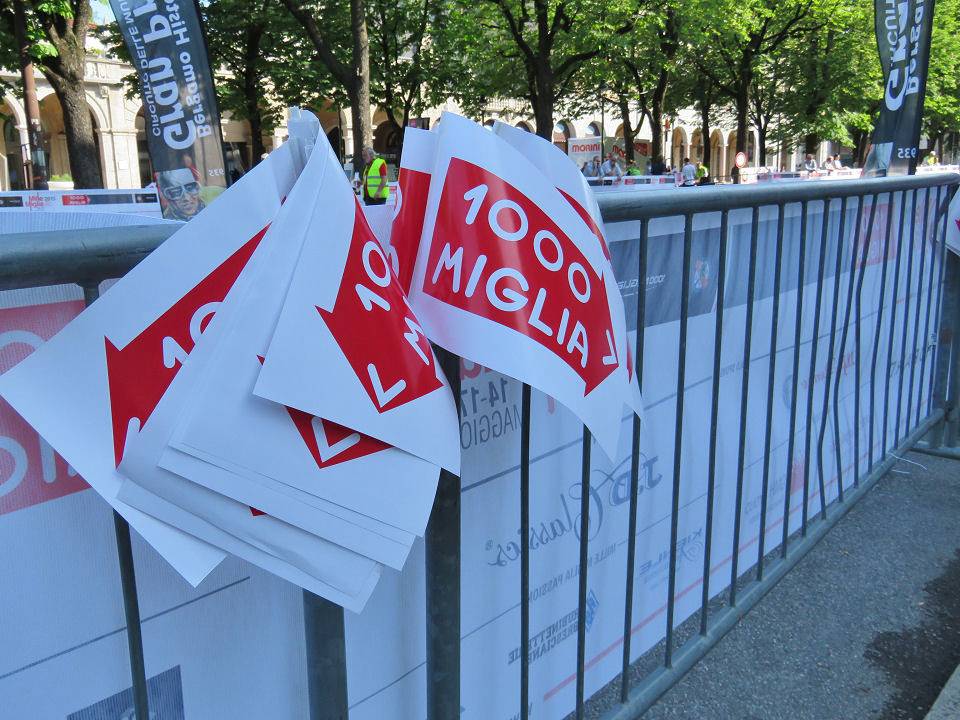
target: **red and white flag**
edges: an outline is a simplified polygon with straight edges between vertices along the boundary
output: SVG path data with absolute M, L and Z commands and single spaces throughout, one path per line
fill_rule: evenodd
M 494 123 L 493 132 L 521 153 L 547 178 L 551 181 L 596 237 L 612 270 L 611 257 L 602 217 L 595 195 L 583 174 L 564 152 L 550 141 L 516 127 L 498 121 Z M 645 412 L 635 371 L 634 349 L 636 344 L 636 335 L 631 339 L 627 331 L 622 296 L 619 303 L 612 303 L 618 347 L 624 348 L 619 357 L 630 383 L 630 391 L 625 403 L 642 418 Z M 642 324 L 642 319 L 638 318 L 638 324 Z
M 622 300 L 603 246 L 571 205 L 542 173 L 512 146 L 475 123 L 450 113 L 444 115 L 438 127 L 436 158 L 422 236 L 409 299 L 430 339 L 463 357 L 523 381 L 560 400 L 584 421 L 608 456 L 616 454 L 623 400 L 628 394 L 625 336 L 621 332 Z
M 262 397 L 353 429 L 457 473 L 460 465 L 459 422 L 453 396 L 428 339 L 409 304 L 387 254 L 372 233 L 362 211 L 342 173 L 328 173 L 320 201 L 310 211 L 305 241 L 254 392 Z
M 408 127 L 404 132 L 404 141 L 399 170 L 396 209 L 390 238 L 391 260 L 403 291 L 408 294 L 421 238 L 436 154 L 437 133 Z
M 117 471 L 125 445 L 147 422 L 194 347 L 210 319 L 246 265 L 295 180 L 298 168 L 290 148 L 283 146 L 240 181 L 214 205 L 204 211 L 113 286 L 102 297 L 38 350 L 0 378 L 0 394 L 168 561 L 191 583 L 198 584 L 224 556 L 222 552 L 127 505 L 116 497 L 123 479 Z
M 326 224 L 327 235 L 316 234 L 314 219 L 336 215 L 332 185 L 345 181 L 334 156 L 327 150 L 323 155 L 314 155 L 268 233 L 270 257 L 257 268 L 252 282 L 226 304 L 210 334 L 210 341 L 193 360 L 203 365 L 202 371 L 185 373 L 190 387 L 168 445 L 156 460 L 160 466 L 215 491 L 236 498 L 286 522 L 392 567 L 401 568 L 415 536 L 423 533 L 434 496 L 439 471 L 438 466 L 341 425 L 255 396 L 252 392 L 279 315 L 287 286 L 307 243 L 332 236 L 336 227 Z M 358 388 L 356 397 L 338 396 L 346 402 L 365 402 L 365 390 Z M 417 422 L 422 429 L 431 427 L 427 417 Z M 322 374 L 326 370 L 322 361 L 315 369 Z M 360 323 L 355 331 L 365 332 Z

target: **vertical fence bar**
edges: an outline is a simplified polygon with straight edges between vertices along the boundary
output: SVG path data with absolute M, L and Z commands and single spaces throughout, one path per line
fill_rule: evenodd
M 304 589 L 303 596 L 304 630 L 307 667 L 309 714 L 310 720 L 346 720 L 349 714 L 348 705 L 344 616 L 342 608 Z
M 427 720 L 446 720 L 460 716 L 460 619 L 461 499 L 460 478 L 444 469 L 440 474 L 437 492 L 425 535 L 426 615 Z M 450 385 L 459 413 L 461 384 L 460 363 L 458 356 L 437 347 L 438 359 Z
M 673 639 L 673 629 L 675 606 L 678 526 L 679 518 L 679 500 L 682 460 L 683 412 L 684 407 L 686 352 L 689 306 L 689 287 L 692 246 L 692 215 L 688 214 L 684 216 L 684 238 L 681 283 L 679 339 L 678 352 L 678 366 L 673 468 L 673 485 L 672 490 L 667 609 L 666 614 L 665 667 L 672 667 Z
M 836 466 L 838 499 L 841 503 L 845 501 L 839 416 L 840 384 L 842 379 L 845 362 L 844 354 L 853 304 L 854 290 L 858 274 L 858 253 L 860 242 L 864 203 L 866 199 L 866 195 L 859 195 L 858 204 L 853 237 L 849 275 L 843 325 L 840 330 L 841 338 L 838 349 L 836 371 L 832 377 L 833 382 L 834 452 Z M 856 468 L 856 434 L 854 440 L 854 468 Z
M 640 437 L 641 423 L 638 415 L 634 415 L 632 421 L 631 485 L 630 491 L 624 623 L 622 664 L 621 679 L 621 702 L 626 703 L 629 697 L 630 685 L 629 672 L 632 631 L 632 616 L 634 593 L 639 475 Z M 638 268 L 638 289 L 636 313 L 635 372 L 641 394 L 643 387 L 643 362 L 645 327 L 645 307 L 649 221 L 643 218 L 641 225 Z
M 960 335 L 957 331 L 960 326 L 960 262 L 956 256 L 950 253 L 945 256 L 946 265 L 943 277 L 943 285 L 942 303 L 938 333 L 938 351 L 933 371 L 935 381 L 933 394 L 936 399 L 936 409 L 944 409 L 944 420 L 938 424 L 932 434 L 931 445 L 938 447 L 942 444 L 949 420 L 949 416 L 955 411 L 952 401 L 958 374 L 956 365 L 957 359 L 955 352 Z M 949 342 L 949 346 L 941 349 L 943 342 Z
M 813 435 L 813 392 L 817 377 L 817 357 L 820 346 L 820 311 L 823 304 L 823 283 L 827 260 L 827 244 L 830 228 L 830 198 L 823 201 L 823 221 L 820 226 L 820 256 L 817 262 L 817 297 L 813 309 L 813 331 L 810 342 L 810 372 L 807 378 L 807 405 L 806 422 L 803 428 L 803 490 L 802 527 L 807 528 L 807 507 L 810 503 L 810 442 Z M 780 557 L 787 558 L 787 542 L 790 537 L 790 492 L 793 485 L 793 438 L 791 434 L 789 450 L 783 502 L 783 539 L 780 548 Z M 791 430 L 797 420 L 792 416 L 796 413 L 797 395 L 797 380 L 800 374 L 800 337 L 802 317 L 801 313 L 802 305 L 797 307 L 797 345 L 794 349 L 793 366 L 793 407 L 791 411 L 790 424 Z M 803 231 L 803 243 L 807 242 L 807 233 Z M 806 203 L 804 204 L 804 217 L 807 213 Z
M 742 380 L 739 433 L 739 439 L 733 541 L 731 553 L 731 577 L 729 599 L 730 606 L 736 606 L 739 552 L 744 475 L 747 411 L 751 357 L 751 348 L 757 256 L 760 207 L 752 208 L 750 254 L 748 275 L 747 298 L 744 332 L 743 376 Z
M 939 228 L 941 234 L 939 251 L 940 256 L 937 285 L 937 297 L 934 310 L 934 332 L 938 334 L 931 360 L 931 371 L 929 383 L 929 391 L 928 414 L 932 411 L 934 404 L 936 370 L 938 366 L 938 358 L 941 345 L 940 335 L 943 300 L 945 270 L 947 261 L 946 242 L 946 234 L 949 221 L 949 208 L 955 188 L 947 185 L 942 214 L 942 223 Z M 942 422 L 932 434 L 935 437 L 939 437 L 942 432 L 943 426 Z
M 529 711 L 529 623 L 530 617 L 529 596 L 530 560 L 529 554 L 530 538 L 530 437 L 531 389 L 529 384 L 523 383 L 521 397 L 520 472 L 520 545 L 521 549 L 520 616 L 520 716 L 521 720 L 527 720 Z
M 946 444 L 950 447 L 957 447 L 960 431 L 957 414 L 960 403 L 960 292 L 955 287 L 953 291 L 956 293 L 951 316 L 944 319 L 950 323 L 950 330 L 951 346 L 948 358 L 949 376 L 945 401 L 945 420 Z M 949 261 L 954 268 L 950 280 L 955 286 L 960 285 L 960 264 L 957 257 L 951 255 Z
M 897 306 L 902 264 L 905 215 L 907 201 L 906 197 L 907 191 L 903 190 L 899 193 L 900 207 L 897 242 L 897 256 L 894 271 L 894 280 L 891 301 L 891 314 L 887 353 L 887 370 L 884 387 L 883 437 L 882 446 L 884 456 L 890 448 L 887 443 L 891 405 L 890 394 L 890 389 L 894 365 L 893 361 L 894 341 L 897 322 Z M 892 447 L 897 446 L 896 428 L 894 428 L 894 439 Z
M 576 720 L 584 719 L 586 613 L 587 594 L 589 538 L 590 476 L 592 435 L 585 426 L 583 432 L 580 523 L 579 554 L 578 618 L 577 635 L 576 682 Z M 459 717 L 459 710 L 457 715 L 452 717 Z
M 785 206 L 781 203 L 778 208 L 777 232 L 775 250 L 774 279 L 771 320 L 771 333 L 767 393 L 767 400 L 760 513 L 758 544 L 757 581 L 763 580 L 766 531 L 766 524 L 769 484 L 775 377 L 779 319 L 782 257 L 785 216 Z
M 930 250 L 930 262 L 927 298 L 925 313 L 923 341 L 919 379 L 918 397 L 915 424 L 919 425 L 923 406 L 923 389 L 929 385 L 926 381 L 927 356 L 933 349 L 930 339 L 930 332 L 933 298 L 937 289 L 934 283 L 936 273 L 938 244 L 936 238 L 940 225 L 940 217 L 939 212 L 943 186 L 938 186 L 933 210 L 934 222 L 932 231 L 929 238 L 924 233 L 924 243 L 929 242 Z M 927 411 L 929 414 L 929 397 L 928 395 Z
M 708 630 L 708 611 L 710 596 L 710 584 L 712 556 L 712 542 L 716 479 L 716 463 L 721 364 L 722 356 L 723 317 L 725 308 L 726 258 L 727 250 L 729 213 L 724 210 L 721 215 L 719 246 L 716 312 L 714 342 L 714 356 L 711 397 L 710 442 L 708 464 L 708 483 L 706 503 L 706 512 L 700 628 L 700 635 L 706 635 Z
M 866 232 L 866 236 L 863 240 L 863 249 L 857 274 L 856 303 L 854 321 L 854 419 L 853 437 L 854 455 L 854 487 L 859 487 L 860 447 L 860 387 L 861 365 L 861 334 L 862 294 L 875 218 L 878 195 L 874 194 L 871 198 L 871 207 Z M 835 416 L 839 411 L 839 403 L 835 398 Z M 868 449 L 868 456 L 873 459 L 872 444 Z M 848 329 L 844 328 L 844 337 Z
M 929 224 L 929 203 L 930 187 L 924 190 L 922 233 L 920 239 L 920 262 L 917 277 L 916 306 L 914 319 L 913 350 L 911 354 L 909 384 L 907 392 L 906 434 L 911 426 L 910 420 L 913 415 L 913 407 L 914 387 L 916 376 L 917 353 L 918 351 L 923 285 Z M 918 409 L 921 402 L 918 397 L 917 401 Z
M 913 270 L 913 257 L 915 250 L 917 191 L 915 188 L 912 192 L 910 230 L 910 245 L 907 258 L 906 279 L 907 284 L 904 302 L 899 378 L 895 424 L 894 447 L 898 446 L 901 438 L 901 424 L 903 404 L 903 391 L 906 374 L 906 359 L 907 339 L 909 327 L 909 315 Z
M 836 247 L 836 257 L 833 281 L 833 297 L 827 359 L 825 366 L 824 390 L 820 429 L 818 438 L 817 457 L 821 520 L 826 520 L 826 488 L 823 456 L 826 432 L 829 415 L 830 380 L 833 365 L 837 324 L 837 317 L 839 310 L 840 279 L 842 270 L 843 244 L 846 222 L 848 200 L 845 196 L 841 201 L 839 224 Z M 802 535 L 806 537 L 807 525 L 805 521 L 802 528 Z M 809 502 L 809 498 L 805 498 L 805 505 Z
M 149 707 L 137 584 L 129 524 L 117 511 L 113 509 L 113 517 L 122 595 L 125 618 L 134 707 L 137 717 L 149 718 Z M 85 304 L 88 308 L 99 296 L 99 284 L 82 285 Z
M 888 262 L 891 238 L 893 202 L 894 195 L 891 191 L 888 195 L 888 203 L 884 245 L 881 266 L 881 278 L 879 299 L 877 305 L 877 315 L 870 373 L 870 381 L 869 385 L 871 394 L 870 401 L 868 439 L 868 444 L 870 448 L 870 459 L 868 465 L 868 475 L 874 468 L 874 455 L 873 451 L 874 441 L 876 393 L 876 374 L 881 340 L 887 275 L 888 275 Z M 881 451 L 880 458 L 884 456 L 885 450 L 881 445 Z

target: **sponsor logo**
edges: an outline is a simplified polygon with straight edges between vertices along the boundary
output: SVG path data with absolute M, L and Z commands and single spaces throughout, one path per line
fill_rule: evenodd
M 626 458 L 610 472 L 594 470 L 589 490 L 590 502 L 588 537 L 592 539 L 598 534 L 606 519 L 607 512 L 628 502 L 630 495 L 630 458 Z M 559 512 L 552 517 L 536 519 L 531 522 L 530 533 L 526 540 L 529 550 L 533 552 L 570 534 L 579 541 L 581 529 L 581 516 L 579 512 L 583 484 L 576 482 L 558 495 L 557 507 Z M 506 567 L 519 560 L 523 540 L 519 527 L 515 534 L 517 538 L 503 541 L 487 540 L 485 547 L 488 554 L 488 566 Z M 648 457 L 641 453 L 637 491 L 640 496 L 655 489 L 664 478 L 657 470 L 658 456 Z
M 88 485 L 6 402 L 0 399 L 0 515 L 12 512 L 87 489 Z M 84 308 L 81 300 L 0 310 L 0 373 L 10 369 L 62 328 Z
M 691 283 L 694 290 L 701 291 L 711 288 L 711 267 L 708 259 L 698 259 L 695 263 L 691 280 Z

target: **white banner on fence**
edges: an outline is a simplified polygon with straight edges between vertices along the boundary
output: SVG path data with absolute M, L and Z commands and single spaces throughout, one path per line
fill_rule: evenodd
M 856 202 L 848 203 L 838 289 L 835 242 L 825 246 L 823 304 L 815 343 L 813 313 L 820 259 L 820 216 L 809 218 L 803 282 L 798 285 L 799 216 L 787 206 L 777 341 L 765 535 L 767 551 L 780 543 L 785 495 L 790 493 L 789 529 L 798 529 L 806 478 L 810 516 L 818 513 L 822 496 L 817 472 L 822 461 L 826 502 L 837 497 L 836 436 L 848 484 L 857 441 L 861 476 L 866 470 L 872 428 L 873 460 L 927 412 L 935 356 L 940 248 L 924 241 L 923 217 L 912 218 L 909 196 L 901 236 L 899 197 L 890 208 L 881 195 L 864 266 L 853 263 Z M 5 451 L 15 437 L 30 462 L 23 476 L 0 463 L 0 536 L 9 595 L 0 627 L 6 650 L 0 665 L 0 691 L 12 716 L 101 720 L 108 708 L 133 706 L 109 509 L 11 412 L 0 409 L 0 446 Z M 302 651 L 301 594 L 289 585 L 242 561 L 228 558 L 196 591 L 184 584 L 135 536 L 134 541 L 151 701 L 164 702 L 171 718 L 216 716 L 297 717 L 306 715 L 306 672 Z M 461 447 L 463 452 L 462 627 L 463 719 L 509 720 L 519 713 L 519 552 L 518 521 L 519 384 L 464 360 Z M 636 291 L 642 281 L 647 289 L 644 385 L 650 435 L 641 447 L 633 640 L 634 658 L 664 637 L 672 473 L 682 227 L 676 220 L 651 222 L 647 278 L 637 278 L 639 223 L 621 223 L 605 228 L 630 330 L 636 326 Z M 560 720 L 574 707 L 581 423 L 555 402 L 535 391 L 532 410 L 531 547 L 531 716 Z M 422 543 L 416 542 L 404 572 L 386 571 L 362 615 L 346 616 L 349 696 L 352 720 L 404 720 L 425 715 L 425 621 Z M 694 220 L 678 548 L 677 622 L 699 608 L 702 576 L 719 217 Z M 593 453 L 587 627 L 587 695 L 615 677 L 620 669 L 630 488 L 629 421 L 623 422 L 619 454 L 613 462 Z M 731 212 L 727 269 L 711 595 L 728 585 L 736 479 L 750 212 Z M 756 562 L 763 483 L 776 212 L 761 213 L 747 424 L 740 568 L 744 573 Z M 49 337 L 81 307 L 75 289 L 0 293 L 0 333 Z M 852 267 L 866 267 L 861 298 L 846 303 Z M 31 348 L 0 343 L 0 368 L 10 367 Z M 799 285 L 803 288 L 799 373 L 794 373 L 795 327 Z M 788 457 L 794 374 L 799 388 L 793 456 Z M 838 202 L 829 216 L 831 236 L 839 229 Z M 841 353 L 846 307 L 854 308 Z M 860 318 L 859 367 L 857 363 L 856 318 Z M 870 202 L 858 226 L 866 233 Z M 61 600 L 83 588 L 75 603 Z M 859 387 L 860 420 L 853 412 Z
M 0 192 L 0 211 L 18 210 L 49 213 L 76 212 L 107 213 L 127 213 L 158 218 L 162 217 L 160 202 L 155 188 L 138 189 L 31 190 Z

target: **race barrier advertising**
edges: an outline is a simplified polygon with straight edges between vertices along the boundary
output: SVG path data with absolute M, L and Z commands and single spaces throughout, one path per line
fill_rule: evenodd
M 663 198 L 703 193 L 703 211 L 633 217 L 623 210 L 629 190 L 595 195 L 576 167 L 551 143 L 506 125 L 488 129 L 448 113 L 433 131 L 407 129 L 395 208 L 360 208 L 312 115 L 293 112 L 290 139 L 83 311 L 82 294 L 66 286 L 0 292 L 0 529 L 6 581 L 16 587 L 0 625 L 9 650 L 0 669 L 0 689 L 11 717 L 117 717 L 133 705 L 108 510 L 86 481 L 137 529 L 134 544 L 150 707 L 165 717 L 307 717 L 310 673 L 299 587 L 343 607 L 347 704 L 351 720 L 402 720 L 428 716 L 429 697 L 426 546 L 431 542 L 428 521 L 441 474 L 460 476 L 460 718 L 563 718 L 621 672 L 625 641 L 629 661 L 637 660 L 772 552 L 848 494 L 935 409 L 946 241 L 960 248 L 955 176 L 932 176 L 915 189 L 842 194 L 852 183 L 784 183 L 820 198 L 728 209 L 718 204 L 724 189 L 677 190 Z M 444 354 L 456 353 L 459 378 L 440 370 Z M 777 183 L 762 183 L 750 191 L 777 192 Z M 530 521 L 520 520 L 527 489 Z M 61 602 L 80 587 L 85 597 Z

